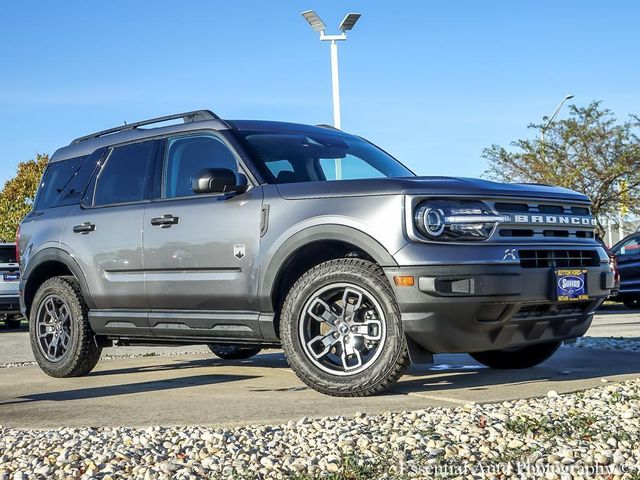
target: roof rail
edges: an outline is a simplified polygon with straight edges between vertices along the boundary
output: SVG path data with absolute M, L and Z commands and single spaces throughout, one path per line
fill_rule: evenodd
M 209 110 L 199 110 L 193 111 L 153 118 L 100 131 L 74 139 L 71 143 L 76 144 L 88 140 L 123 131 L 135 129 L 141 126 L 155 124 L 177 119 L 183 119 L 184 123 L 207 120 L 220 120 L 220 117 Z

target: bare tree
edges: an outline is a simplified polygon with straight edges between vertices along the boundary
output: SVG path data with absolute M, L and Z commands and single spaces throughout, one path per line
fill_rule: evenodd
M 586 107 L 569 106 L 569 118 L 553 122 L 545 129 L 546 122 L 541 124 L 530 124 L 529 128 L 541 133 L 544 128 L 544 143 L 539 136 L 535 140 L 523 139 L 511 143 L 512 151 L 495 144 L 484 150 L 482 156 L 490 162 L 485 176 L 507 182 L 534 182 L 570 188 L 589 195 L 593 202 L 593 212 L 602 231 L 604 219 L 621 212 L 640 214 L 640 117 L 632 115 L 627 122 L 619 123 L 611 110 L 601 108 L 601 102 L 594 101 Z

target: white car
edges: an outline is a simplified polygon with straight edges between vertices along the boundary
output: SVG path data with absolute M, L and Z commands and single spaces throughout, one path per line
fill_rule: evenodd
M 20 275 L 19 266 L 16 260 L 16 246 L 12 243 L 0 243 L 0 320 L 4 320 L 8 328 L 17 328 L 20 326 L 21 316 L 19 304 L 19 289 Z

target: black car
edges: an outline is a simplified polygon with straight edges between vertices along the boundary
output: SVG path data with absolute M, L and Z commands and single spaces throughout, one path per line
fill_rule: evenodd
M 616 257 L 620 278 L 620 285 L 619 294 L 614 299 L 622 302 L 629 308 L 640 308 L 640 232 L 636 232 L 626 237 L 615 245 L 611 249 Z

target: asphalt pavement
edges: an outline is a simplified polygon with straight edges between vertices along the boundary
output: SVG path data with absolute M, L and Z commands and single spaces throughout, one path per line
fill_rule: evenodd
M 104 349 L 107 355 L 136 354 L 148 355 L 135 358 L 102 359 L 92 373 L 82 378 L 56 379 L 44 375 L 36 365 L 0 369 L 0 425 L 42 428 L 72 426 L 219 425 L 284 422 L 306 416 L 313 417 L 418 409 L 430 406 L 454 406 L 470 402 L 494 402 L 543 395 L 552 390 L 563 393 L 601 385 L 603 377 L 611 382 L 640 377 L 640 353 L 584 348 L 563 347 L 552 359 L 537 367 L 526 370 L 493 370 L 483 367 L 465 354 L 437 355 L 435 365 L 413 366 L 391 392 L 373 397 L 349 399 L 324 396 L 308 388 L 292 373 L 280 351 L 271 350 L 245 361 L 224 361 L 207 352 L 205 346 L 178 348 L 169 347 L 140 349 L 131 347 Z M 617 308 L 600 313 L 589 332 L 590 336 L 640 338 L 640 313 Z M 0 329 L 0 364 L 32 361 L 26 329 L 10 331 Z

